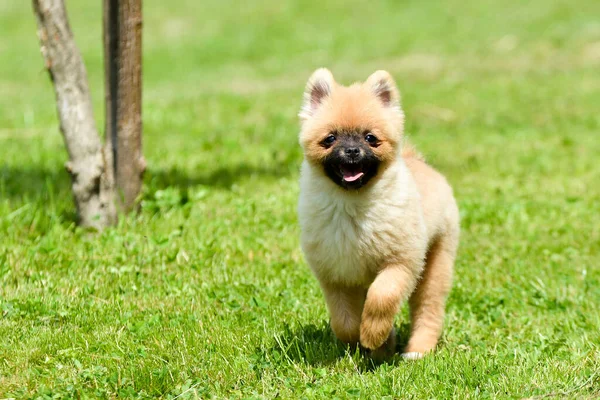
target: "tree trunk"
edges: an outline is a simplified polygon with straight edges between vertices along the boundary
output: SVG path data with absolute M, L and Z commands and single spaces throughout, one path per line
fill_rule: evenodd
M 72 190 L 81 226 L 101 229 L 114 223 L 116 219 L 113 194 L 111 186 L 112 177 L 102 150 L 101 141 L 96 128 L 85 68 L 80 54 L 74 42 L 63 0 L 33 0 L 33 6 L 37 21 L 41 51 L 54 86 L 61 131 L 69 154 L 69 160 L 66 167 L 72 178 Z
M 142 153 L 141 89 L 142 33 L 142 0 L 104 0 L 104 35 L 105 57 L 106 113 L 106 134 L 107 148 L 111 149 L 119 209 L 126 212 L 137 207 L 136 201 L 141 189 L 143 176 L 146 166 Z

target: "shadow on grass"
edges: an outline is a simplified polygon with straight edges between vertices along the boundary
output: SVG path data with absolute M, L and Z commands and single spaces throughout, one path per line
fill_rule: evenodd
M 71 179 L 63 167 L 57 164 L 56 168 L 0 166 L 0 200 L 8 199 L 12 207 L 32 206 L 43 215 L 35 225 L 44 231 L 48 230 L 50 225 L 59 221 L 66 224 L 72 224 L 77 222 L 77 217 L 71 191 Z M 187 201 L 188 189 L 198 186 L 212 187 L 229 190 L 237 183 L 241 183 L 249 179 L 257 179 L 261 180 L 276 179 L 288 176 L 294 172 L 293 164 L 284 164 L 280 167 L 271 164 L 267 167 L 258 167 L 245 164 L 241 164 L 228 167 L 199 169 L 191 173 L 177 168 L 173 168 L 166 170 L 158 170 L 151 168 L 146 172 L 142 194 L 142 199 L 154 198 L 157 191 L 172 188 L 179 192 L 182 203 Z M 46 218 L 51 214 L 56 217 Z
M 67 172 L 61 166 L 55 169 L 43 168 L 17 168 L 9 166 L 0 166 L 0 200 L 8 200 L 19 216 L 19 220 L 36 228 L 39 232 L 45 232 L 56 222 L 71 224 L 77 221 L 77 217 L 73 203 L 70 178 Z
M 245 163 L 227 167 L 221 167 L 216 169 L 210 168 L 205 172 L 200 168 L 192 173 L 190 173 L 179 168 L 173 168 L 166 170 L 156 170 L 151 168 L 146 172 L 145 182 L 149 189 L 159 190 L 169 187 L 175 187 L 181 190 L 186 190 L 197 185 L 229 189 L 235 184 L 252 178 L 267 179 L 276 179 L 289 176 L 294 172 L 294 168 L 288 164 L 284 164 L 280 166 L 272 165 L 266 167 L 254 166 Z
M 356 367 L 362 372 L 374 371 L 382 362 L 377 362 L 368 357 L 364 351 L 354 346 L 345 345 L 336 338 L 327 322 L 319 325 L 311 324 L 291 328 L 287 323 L 283 328 L 283 332 L 275 336 L 273 344 L 267 351 L 268 357 L 276 359 L 282 358 L 294 363 L 308 364 L 314 367 L 322 367 L 335 363 L 347 355 L 352 357 L 360 353 Z M 396 327 L 396 355 L 383 363 L 394 364 L 400 359 L 399 354 L 405 346 L 408 341 L 410 327 L 408 323 L 404 323 Z
M 145 175 L 144 184 L 147 189 L 146 193 L 151 193 L 169 187 L 174 187 L 182 191 L 195 186 L 205 186 L 229 189 L 235 184 L 251 178 L 266 179 L 276 179 L 288 176 L 295 172 L 296 165 L 284 163 L 280 166 L 272 165 L 261 167 L 244 164 L 218 168 L 207 168 L 206 172 L 200 168 L 192 173 L 176 168 L 166 170 L 149 168 Z M 11 200 L 23 199 L 27 201 L 41 200 L 47 203 L 53 199 L 71 199 L 71 182 L 68 173 L 58 164 L 55 169 L 36 167 L 22 167 L 4 166 L 0 167 L 0 195 Z
M 22 198 L 30 200 L 41 199 L 46 202 L 61 198 L 65 196 L 71 196 L 70 189 L 70 179 L 68 174 L 65 169 L 59 166 L 55 169 L 41 168 L 32 167 L 26 168 L 7 166 L 2 166 L 0 169 L 0 188 L 2 197 L 10 199 L 20 199 Z

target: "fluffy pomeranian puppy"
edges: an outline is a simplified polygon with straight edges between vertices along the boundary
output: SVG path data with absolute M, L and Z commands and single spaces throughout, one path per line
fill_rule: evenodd
M 337 84 L 329 69 L 318 69 L 311 76 L 305 89 L 303 105 L 299 115 L 301 122 L 300 142 L 304 155 L 301 171 L 299 209 L 302 248 L 309 265 L 319 281 L 329 310 L 331 329 L 341 341 L 352 344 L 359 343 L 374 354 L 385 357 L 391 355 L 395 349 L 394 319 L 402 302 L 408 300 L 412 324 L 410 338 L 402 356 L 409 358 L 419 358 L 435 348 L 442 331 L 446 299 L 451 287 L 453 268 L 459 237 L 459 213 L 451 188 L 443 176 L 427 165 L 413 149 L 403 145 L 404 114 L 401 109 L 399 92 L 392 77 L 386 71 L 376 71 L 364 82 L 347 87 Z

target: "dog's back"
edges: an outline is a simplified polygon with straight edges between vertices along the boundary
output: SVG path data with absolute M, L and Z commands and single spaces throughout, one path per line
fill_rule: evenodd
M 402 154 L 403 159 L 415 181 L 421 198 L 421 204 L 423 215 L 427 229 L 429 239 L 431 244 L 441 235 L 449 236 L 447 240 L 456 248 L 457 247 L 459 230 L 459 216 L 458 209 L 452 190 L 445 177 L 425 162 L 424 158 L 412 146 L 408 145 L 403 149 Z

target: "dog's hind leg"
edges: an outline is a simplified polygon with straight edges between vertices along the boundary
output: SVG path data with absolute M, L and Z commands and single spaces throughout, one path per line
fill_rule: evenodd
M 450 291 L 455 257 L 455 242 L 452 238 L 443 236 L 430 248 L 426 260 L 426 264 L 422 276 L 409 300 L 412 326 L 410 338 L 404 352 L 403 357 L 410 359 L 420 358 L 426 353 L 435 349 L 442 332 L 446 299 Z

